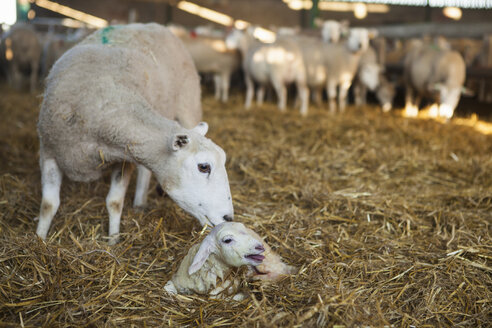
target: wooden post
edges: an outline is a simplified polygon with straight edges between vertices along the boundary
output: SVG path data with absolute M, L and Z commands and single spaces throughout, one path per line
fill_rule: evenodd
M 315 28 L 315 20 L 317 17 L 319 13 L 318 4 L 319 0 L 313 0 L 312 3 L 312 7 L 310 13 L 310 26 L 311 28 Z

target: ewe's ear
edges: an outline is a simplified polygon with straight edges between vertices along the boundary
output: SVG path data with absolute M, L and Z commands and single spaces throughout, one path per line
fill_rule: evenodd
M 196 126 L 192 129 L 192 130 L 198 133 L 203 136 L 208 132 L 208 124 L 205 122 L 201 122 Z
M 192 263 L 188 269 L 189 276 L 191 275 L 200 269 L 208 258 L 210 254 L 214 253 L 216 251 L 215 238 L 215 234 L 209 233 L 202 242 L 197 253 L 196 253 Z
M 184 147 L 189 143 L 189 139 L 188 135 L 184 134 L 177 134 L 173 136 L 172 143 L 172 148 L 175 152 L 176 151 L 183 148 Z

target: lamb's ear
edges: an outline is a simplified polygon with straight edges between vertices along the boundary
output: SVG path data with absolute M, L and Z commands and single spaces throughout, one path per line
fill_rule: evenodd
M 183 148 L 184 147 L 189 143 L 189 138 L 187 134 L 177 134 L 173 136 L 172 143 L 172 148 L 175 152 L 176 151 Z
M 208 132 L 208 124 L 205 122 L 201 122 L 192 129 L 192 130 L 198 133 L 203 136 Z
M 216 249 L 215 238 L 215 234 L 209 233 L 204 239 L 201 244 L 194 258 L 192 263 L 188 269 L 189 276 L 191 275 L 200 269 L 208 258 L 210 254 L 214 253 Z

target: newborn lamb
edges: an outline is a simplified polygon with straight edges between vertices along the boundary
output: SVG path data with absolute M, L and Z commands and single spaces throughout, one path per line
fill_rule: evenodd
M 271 250 L 255 232 L 245 227 L 242 223 L 234 222 L 225 222 L 214 227 L 200 244 L 193 245 L 185 257 L 171 280 L 166 284 L 165 289 L 171 293 L 192 294 L 190 293 L 207 294 L 215 297 L 225 291 L 227 295 L 232 295 L 237 291 L 239 284 L 239 279 L 227 279 L 232 268 L 247 265 L 251 267 L 250 274 L 261 279 L 274 280 L 284 274 L 289 274 L 293 272 L 292 268 L 283 263 L 278 255 L 274 254 Z M 239 300 L 244 298 L 244 294 L 236 294 L 232 299 Z M 217 286 L 217 278 L 223 281 Z

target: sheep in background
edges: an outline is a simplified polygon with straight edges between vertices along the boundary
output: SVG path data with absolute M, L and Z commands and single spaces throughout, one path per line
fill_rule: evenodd
M 343 21 L 327 20 L 321 23 L 321 37 L 325 43 L 339 43 L 342 37 L 349 33 L 349 21 Z
M 90 31 L 84 28 L 81 28 L 70 34 L 61 34 L 55 33 L 51 31 L 46 34 L 44 38 L 42 55 L 41 58 L 41 75 L 44 79 L 48 75 L 49 71 L 54 64 L 65 52 L 76 44 L 80 41 L 90 33 Z
M 199 73 L 212 73 L 214 77 L 215 89 L 215 98 L 224 102 L 228 102 L 230 81 L 232 73 L 239 69 L 240 65 L 240 58 L 237 50 L 231 50 L 227 49 L 223 38 L 192 34 L 181 34 L 180 37 L 191 56 Z
M 349 34 L 348 39 L 344 42 L 336 44 L 324 44 L 324 51 L 325 53 L 324 60 L 327 77 L 326 85 L 330 112 L 334 113 L 336 110 L 335 99 L 338 94 L 338 108 L 342 113 L 345 109 L 347 101 L 347 94 L 357 70 L 362 53 L 367 50 L 369 43 L 369 30 L 362 28 L 351 28 Z
M 33 93 L 36 91 L 38 83 L 38 74 L 42 50 L 41 43 L 36 32 L 33 27 L 27 24 L 17 23 L 11 27 L 9 31 L 3 34 L 0 46 L 0 56 L 6 67 L 7 78 L 10 85 L 17 89 L 21 89 L 23 85 L 24 74 L 29 73 L 29 84 L 30 92 Z
M 355 102 L 356 106 L 365 106 L 367 102 L 367 92 L 370 91 L 375 92 L 377 98 L 384 112 L 388 112 L 392 108 L 392 104 L 395 93 L 395 87 L 386 78 L 383 73 L 383 68 L 378 61 L 376 52 L 373 47 L 369 47 L 361 56 L 356 75 L 353 82 L 353 87 Z
M 275 90 L 278 100 L 278 106 L 281 111 L 286 111 L 287 93 L 286 84 L 295 82 L 301 103 L 300 111 L 302 115 L 307 115 L 308 107 L 308 89 L 306 83 L 306 75 L 302 53 L 298 45 L 292 38 L 286 37 L 279 37 L 274 43 L 266 44 L 260 42 L 254 39 L 254 28 L 249 27 L 245 32 L 235 29 L 226 37 L 226 45 L 231 49 L 239 49 L 243 58 L 242 64 L 245 76 L 246 92 L 245 108 L 250 109 L 254 93 L 254 81 L 259 84 L 257 95 L 257 104 L 262 106 L 266 84 L 271 84 Z
M 233 296 L 236 301 L 244 298 L 243 293 L 236 294 L 240 283 L 238 279 L 231 280 L 229 276 L 233 267 L 239 267 L 246 265 L 251 267 L 249 274 L 254 279 L 274 280 L 284 275 L 294 273 L 295 269 L 283 263 L 278 255 L 274 254 L 271 250 L 255 232 L 245 227 L 242 223 L 232 222 L 227 222 L 214 227 L 201 243 L 192 246 L 180 264 L 177 271 L 164 288 L 170 293 L 192 294 L 190 293 L 207 294 L 213 297 Z M 217 284 L 217 278 L 221 279 L 221 283 Z
M 306 79 L 307 85 L 311 93 L 311 98 L 317 106 L 321 105 L 322 99 L 322 91 L 326 86 L 327 74 L 325 66 L 325 56 L 327 55 L 324 49 L 324 45 L 320 39 L 313 37 L 300 35 L 295 37 L 296 42 L 298 43 L 303 55 L 306 74 Z
M 466 73 L 466 67 L 463 58 L 458 52 L 426 44 L 420 40 L 413 40 L 410 51 L 406 55 L 404 63 L 404 77 L 406 88 L 406 99 L 405 114 L 408 116 L 416 116 L 418 113 L 418 107 L 422 97 L 428 97 L 433 99 L 436 103 L 431 109 L 429 113 L 432 116 L 440 116 L 447 119 L 451 118 L 458 103 L 462 92 L 465 92 L 464 84 Z
M 199 124 L 201 114 L 199 78 L 191 58 L 181 42 L 166 28 L 155 23 L 107 27 L 94 33 L 68 51 L 56 62 L 47 79 L 44 97 L 39 116 L 38 131 L 40 142 L 40 160 L 42 184 L 42 199 L 37 234 L 44 239 L 60 203 L 60 190 L 63 174 L 75 181 L 92 181 L 101 177 L 105 169 L 112 168 L 111 185 L 106 201 L 109 217 L 109 233 L 111 242 L 115 242 L 119 234 L 120 222 L 124 199 L 134 164 L 138 165 L 136 203 L 146 200 L 150 172 L 154 173 L 159 183 L 177 204 L 200 221 L 202 225 L 209 224 L 214 225 L 233 219 L 233 208 L 225 164 L 225 154 L 223 150 L 204 136 L 208 128 L 206 123 Z

